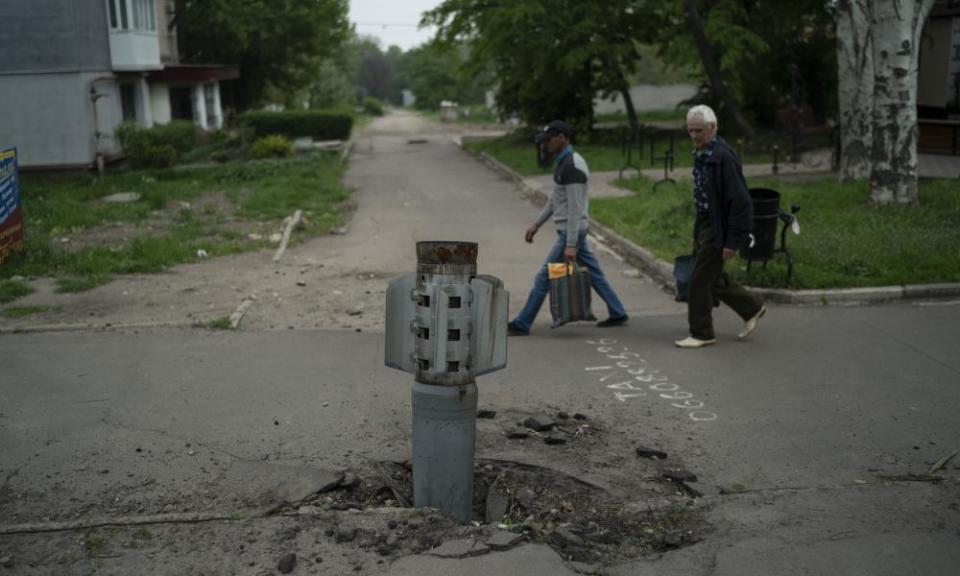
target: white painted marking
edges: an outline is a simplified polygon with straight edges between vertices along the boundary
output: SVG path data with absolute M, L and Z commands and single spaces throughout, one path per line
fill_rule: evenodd
M 668 377 L 660 374 L 660 369 L 646 367 L 647 361 L 624 346 L 620 346 L 621 351 L 614 354 L 612 346 L 618 343 L 615 339 L 601 339 L 597 341 L 587 339 L 586 343 L 597 346 L 596 350 L 608 358 L 617 360 L 616 365 L 601 365 L 585 367 L 585 371 L 611 371 L 599 377 L 601 383 L 615 377 L 621 377 L 624 372 L 632 378 L 606 385 L 608 389 L 614 390 L 613 395 L 619 402 L 626 402 L 629 398 L 644 397 L 648 395 L 643 387 L 637 387 L 634 381 L 649 384 L 646 388 L 658 392 L 660 397 L 671 402 L 671 406 L 689 411 L 688 416 L 693 420 L 699 422 L 712 421 L 718 418 L 717 414 L 703 409 L 705 405 L 703 401 L 694 399 L 692 393 L 681 390 L 679 385 L 669 381 Z M 629 393 L 621 392 L 626 389 Z
M 643 388 L 639 388 L 635 387 L 630 381 L 624 381 L 618 383 L 607 385 L 607 388 L 614 389 L 624 390 L 639 391 L 643 391 Z

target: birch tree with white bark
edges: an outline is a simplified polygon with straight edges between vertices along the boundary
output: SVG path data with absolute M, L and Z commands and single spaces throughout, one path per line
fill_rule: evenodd
M 870 199 L 877 204 L 905 204 L 917 202 L 917 86 L 920 39 L 924 24 L 936 0 L 839 0 L 836 4 L 837 18 L 839 93 L 839 109 L 841 124 L 841 179 L 870 179 Z
M 872 32 L 869 23 L 870 15 L 866 0 L 840 0 L 836 7 L 838 75 L 838 86 L 839 94 L 838 111 L 841 128 L 841 140 L 840 175 L 843 180 L 867 179 L 870 175 L 873 140 L 873 107 L 874 89 Z

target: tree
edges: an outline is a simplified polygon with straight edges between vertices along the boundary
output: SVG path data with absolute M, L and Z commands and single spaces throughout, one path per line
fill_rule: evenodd
M 854 0 L 840 0 L 837 5 L 837 38 L 839 87 L 838 92 L 839 117 L 841 129 L 841 143 L 840 176 L 842 180 L 851 180 L 869 178 L 873 140 L 873 105 L 874 89 L 872 32 L 869 26 L 869 11 L 866 3 Z
M 372 37 L 365 37 L 360 39 L 354 49 L 359 50 L 359 59 L 356 82 L 364 97 L 372 96 L 382 100 L 395 100 L 395 61 L 381 50 L 377 39 Z
M 650 38 L 662 58 L 678 69 L 696 68 L 705 80 L 697 100 L 713 105 L 723 121 L 728 121 L 745 137 L 758 128 L 773 128 L 784 120 L 778 112 L 804 110 L 810 111 L 823 122 L 833 114 L 835 99 L 821 96 L 835 93 L 836 67 L 832 63 L 836 53 L 833 36 L 833 21 L 825 0 L 793 0 L 786 2 L 751 0 L 640 0 L 645 17 L 654 21 L 656 34 Z
M 321 61 L 332 55 L 346 38 L 349 30 L 347 17 L 348 0 L 177 0 L 175 23 L 183 50 L 182 57 L 185 62 L 228 64 L 239 66 L 240 77 L 237 81 L 237 106 L 244 109 L 261 104 L 269 89 L 289 94 L 301 91 L 309 85 Z
M 483 95 L 488 77 L 484 73 L 475 74 L 466 70 L 466 64 L 469 59 L 469 51 L 465 46 L 458 44 L 440 43 L 433 41 L 409 50 L 400 57 L 397 64 L 398 87 L 410 89 L 416 96 L 415 107 L 425 110 L 434 110 L 439 108 L 441 101 L 447 100 L 463 103 L 478 103 L 483 101 Z
M 522 2 L 498 2 L 486 0 L 445 0 L 440 6 L 424 15 L 423 23 L 438 26 L 438 39 L 444 43 L 467 42 L 471 51 L 470 69 L 491 71 L 497 83 L 497 103 L 502 112 L 517 113 L 529 124 L 541 124 L 558 117 L 583 127 L 589 127 L 593 117 L 593 100 L 597 92 L 628 94 L 626 80 L 638 59 L 637 42 L 646 35 L 649 22 L 637 8 L 635 0 L 611 0 L 603 2 L 586 2 L 571 0 L 529 0 Z
M 924 24 L 936 0 L 840 0 L 837 4 L 838 53 L 838 74 L 841 79 L 840 102 L 843 160 L 841 177 L 845 179 L 862 178 L 869 172 L 871 201 L 881 204 L 917 202 L 917 86 L 920 40 Z
M 309 104 L 311 108 L 324 108 L 329 109 L 334 108 L 349 107 L 356 104 L 356 88 L 352 80 L 352 75 L 347 73 L 342 62 L 329 58 L 320 62 L 317 67 L 317 74 L 309 89 Z
M 713 53 L 713 48 L 706 35 L 696 4 L 696 0 L 685 0 L 686 11 L 690 26 L 704 70 L 709 78 L 710 84 L 718 98 L 733 117 L 742 134 L 752 140 L 756 137 L 754 129 L 741 112 L 739 107 L 727 88 L 726 83 L 723 79 Z

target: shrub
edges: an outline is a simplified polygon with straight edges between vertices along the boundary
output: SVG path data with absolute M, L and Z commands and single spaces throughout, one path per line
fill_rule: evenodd
M 197 130 L 191 122 L 179 120 L 175 120 L 168 124 L 149 128 L 142 128 L 133 123 L 125 123 L 116 129 L 116 134 L 131 165 L 136 168 L 150 167 L 163 168 L 175 165 L 179 156 L 188 152 L 197 144 Z
M 374 116 L 382 116 L 384 113 L 384 109 L 380 100 L 374 97 L 366 97 L 363 102 L 363 109 L 365 113 Z
M 257 159 L 279 157 L 288 157 L 293 155 L 294 151 L 290 142 L 283 135 L 269 135 L 255 141 L 251 148 L 250 153 L 251 158 Z
M 349 138 L 352 127 L 353 117 L 349 112 L 308 110 L 306 111 L 267 112 L 260 111 L 243 113 L 240 118 L 240 123 L 252 132 L 257 137 L 280 134 L 288 138 L 311 137 L 321 140 L 344 140 Z
M 157 146 L 167 145 L 171 146 L 180 154 L 186 153 L 194 147 L 197 143 L 198 137 L 197 138 L 198 129 L 191 122 L 183 120 L 174 120 L 169 123 L 164 125 L 159 125 L 146 130 L 152 143 Z
M 148 147 L 152 167 L 159 168 L 168 168 L 176 165 L 178 158 L 178 152 L 176 148 L 169 144 L 161 144 Z

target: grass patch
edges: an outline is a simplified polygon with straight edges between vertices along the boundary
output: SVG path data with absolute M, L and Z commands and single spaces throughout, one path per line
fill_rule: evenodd
M 93 273 L 77 276 L 68 276 L 57 278 L 56 283 L 57 287 L 56 291 L 62 293 L 77 293 L 90 290 L 110 282 L 110 276 L 106 274 Z
M 526 176 L 552 173 L 552 167 L 541 168 L 537 165 L 535 148 L 532 140 L 515 133 L 500 137 L 472 140 L 464 143 L 466 148 L 475 152 L 485 152 L 520 174 Z M 624 167 L 626 159 L 625 152 L 616 136 L 598 134 L 592 136 L 586 135 L 574 144 L 576 151 L 583 156 L 592 172 L 618 171 Z M 675 137 L 674 146 L 674 166 L 678 168 L 692 168 L 692 146 L 684 135 L 678 133 Z M 651 161 L 650 145 L 648 141 L 642 144 L 642 149 L 634 148 L 631 153 L 633 165 L 643 169 L 663 170 L 663 160 Z M 744 163 L 772 163 L 772 156 L 766 152 L 748 152 L 744 155 Z M 668 138 L 661 136 L 656 140 L 652 155 L 656 158 L 661 158 L 670 147 Z
M 4 308 L 2 312 L 3 316 L 11 319 L 20 318 L 42 313 L 61 310 L 60 307 L 55 307 L 40 305 L 35 305 L 31 306 L 13 306 Z
M 204 322 L 198 322 L 194 324 L 194 327 L 200 328 L 204 328 L 212 330 L 233 330 L 229 316 L 224 316 Z
M 8 280 L 0 280 L 0 304 L 5 304 L 33 293 L 33 289 L 25 283 L 18 280 L 6 279 Z
M 179 167 L 175 169 L 118 172 L 99 179 L 87 175 L 25 174 L 22 178 L 26 250 L 3 264 L 0 277 L 23 276 L 56 276 L 61 291 L 82 291 L 104 283 L 114 274 L 160 272 L 175 264 L 198 260 L 205 253 L 210 257 L 265 247 L 265 243 L 237 230 L 245 224 L 263 223 L 269 229 L 279 230 L 281 219 L 302 208 L 307 220 L 306 235 L 320 235 L 343 223 L 342 204 L 349 194 L 339 185 L 341 170 L 336 154 L 321 152 L 289 159 Z M 59 239 L 82 237 L 86 231 L 113 224 L 142 229 L 149 226 L 152 232 L 136 234 L 132 240 L 114 244 L 90 243 L 71 248 Z M 210 193 L 225 196 L 234 206 L 233 222 L 226 222 L 215 206 L 207 204 L 198 209 L 176 208 L 179 202 L 192 202 Z M 127 204 L 105 203 L 101 198 L 120 192 L 138 192 L 140 200 Z
M 920 202 L 918 206 L 873 206 L 868 203 L 868 190 L 865 182 L 841 183 L 832 178 L 804 181 L 752 179 L 749 186 L 773 188 L 781 193 L 781 209 L 787 210 L 792 202 L 800 205 L 801 236 L 788 233 L 787 244 L 794 258 L 794 276 L 790 289 L 812 289 L 861 287 L 960 281 L 960 196 L 956 191 L 956 180 L 920 181 Z M 599 221 L 669 262 L 676 256 L 691 252 L 694 212 L 691 181 L 683 180 L 676 184 L 664 184 L 652 192 L 652 180 L 631 179 L 620 183 L 637 193 L 625 198 L 599 198 L 591 200 L 591 214 Z M 766 271 L 756 262 L 748 275 L 745 261 L 737 257 L 727 267 L 727 272 L 738 281 L 754 286 L 785 287 L 786 267 L 783 256 L 770 261 Z
M 153 533 L 149 529 L 145 528 L 139 528 L 133 533 L 132 537 L 137 540 L 151 540 L 153 537 Z
M 109 548 L 109 544 L 105 537 L 90 534 L 83 539 L 83 547 L 89 557 L 95 557 L 100 556 L 107 552 Z
M 500 120 L 494 111 L 481 104 L 474 105 L 460 106 L 458 110 L 458 117 L 455 123 L 462 124 L 499 124 Z M 417 110 L 418 114 L 435 121 L 441 122 L 441 115 L 439 110 Z

